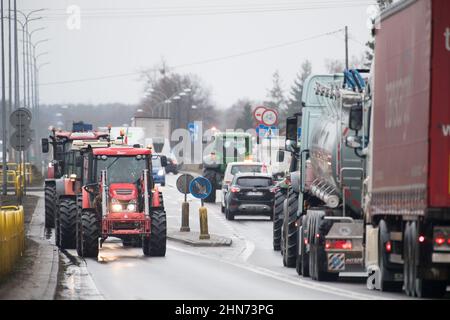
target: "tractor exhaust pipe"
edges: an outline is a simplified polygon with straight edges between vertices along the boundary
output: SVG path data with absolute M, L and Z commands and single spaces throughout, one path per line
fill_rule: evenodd
M 106 182 L 107 178 L 107 174 L 106 170 L 102 170 L 101 172 L 101 176 L 102 194 L 102 216 L 106 216 L 107 214 L 107 205 L 108 201 L 107 196 L 107 186 Z
M 144 171 L 143 169 L 144 179 L 144 206 L 145 214 L 148 215 L 149 215 L 149 200 L 148 175 L 148 171 L 146 168 Z

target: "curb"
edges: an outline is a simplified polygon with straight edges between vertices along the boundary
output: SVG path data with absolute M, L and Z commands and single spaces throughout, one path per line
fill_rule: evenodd
M 200 232 L 189 232 L 169 231 L 166 237 L 170 240 L 175 241 L 186 244 L 191 246 L 200 247 L 215 247 L 232 246 L 232 239 L 228 237 L 221 236 L 212 234 L 210 234 L 210 239 L 202 240 L 199 239 Z

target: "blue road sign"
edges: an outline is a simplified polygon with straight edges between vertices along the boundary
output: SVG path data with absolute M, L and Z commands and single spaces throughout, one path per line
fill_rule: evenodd
M 198 139 L 198 130 L 199 132 L 198 124 L 194 122 L 190 122 L 192 123 L 188 123 L 188 129 L 190 133 L 190 137 L 192 142 L 196 142 Z
M 212 190 L 212 186 L 209 180 L 202 176 L 200 176 L 191 181 L 191 182 L 189 186 L 189 190 L 192 195 L 196 198 L 200 199 L 204 199 L 208 197 Z
M 256 132 L 259 137 L 264 138 L 270 138 L 278 135 L 278 127 L 276 126 L 270 126 L 270 127 L 263 124 L 261 124 L 256 127 Z

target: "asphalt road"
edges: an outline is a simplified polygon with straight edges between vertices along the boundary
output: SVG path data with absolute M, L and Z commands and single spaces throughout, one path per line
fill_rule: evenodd
M 178 300 L 189 299 L 199 300 L 208 299 L 266 299 L 270 300 L 287 299 L 301 300 L 306 299 L 407 299 L 406 295 L 399 293 L 382 293 L 378 291 L 371 291 L 366 288 L 364 279 L 352 278 L 342 278 L 336 282 L 318 282 L 298 276 L 295 270 L 283 267 L 280 253 L 272 251 L 272 222 L 266 217 L 251 217 L 247 216 L 237 217 L 235 221 L 227 221 L 222 213 L 219 202 L 215 204 L 207 204 L 210 233 L 231 237 L 233 242 L 231 247 L 193 247 L 169 240 L 166 256 L 162 258 L 144 257 L 140 248 L 124 248 L 120 240 L 112 238 L 107 240 L 100 251 L 98 260 L 86 259 L 86 269 L 97 291 L 106 299 L 174 299 Z M 183 196 L 176 191 L 175 183 L 177 176 L 167 175 L 167 186 L 163 189 L 169 229 L 179 229 L 181 220 L 181 203 Z M 191 230 L 199 231 L 198 209 L 201 201 L 189 197 Z

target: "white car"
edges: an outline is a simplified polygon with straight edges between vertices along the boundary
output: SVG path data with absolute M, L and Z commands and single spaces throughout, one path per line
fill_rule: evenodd
M 232 162 L 227 165 L 224 175 L 222 186 L 221 209 L 223 213 L 225 210 L 225 198 L 228 191 L 229 186 L 231 183 L 235 174 L 240 173 L 265 173 L 272 174 L 270 167 L 264 163 L 260 162 L 250 162 L 244 161 L 246 162 Z

